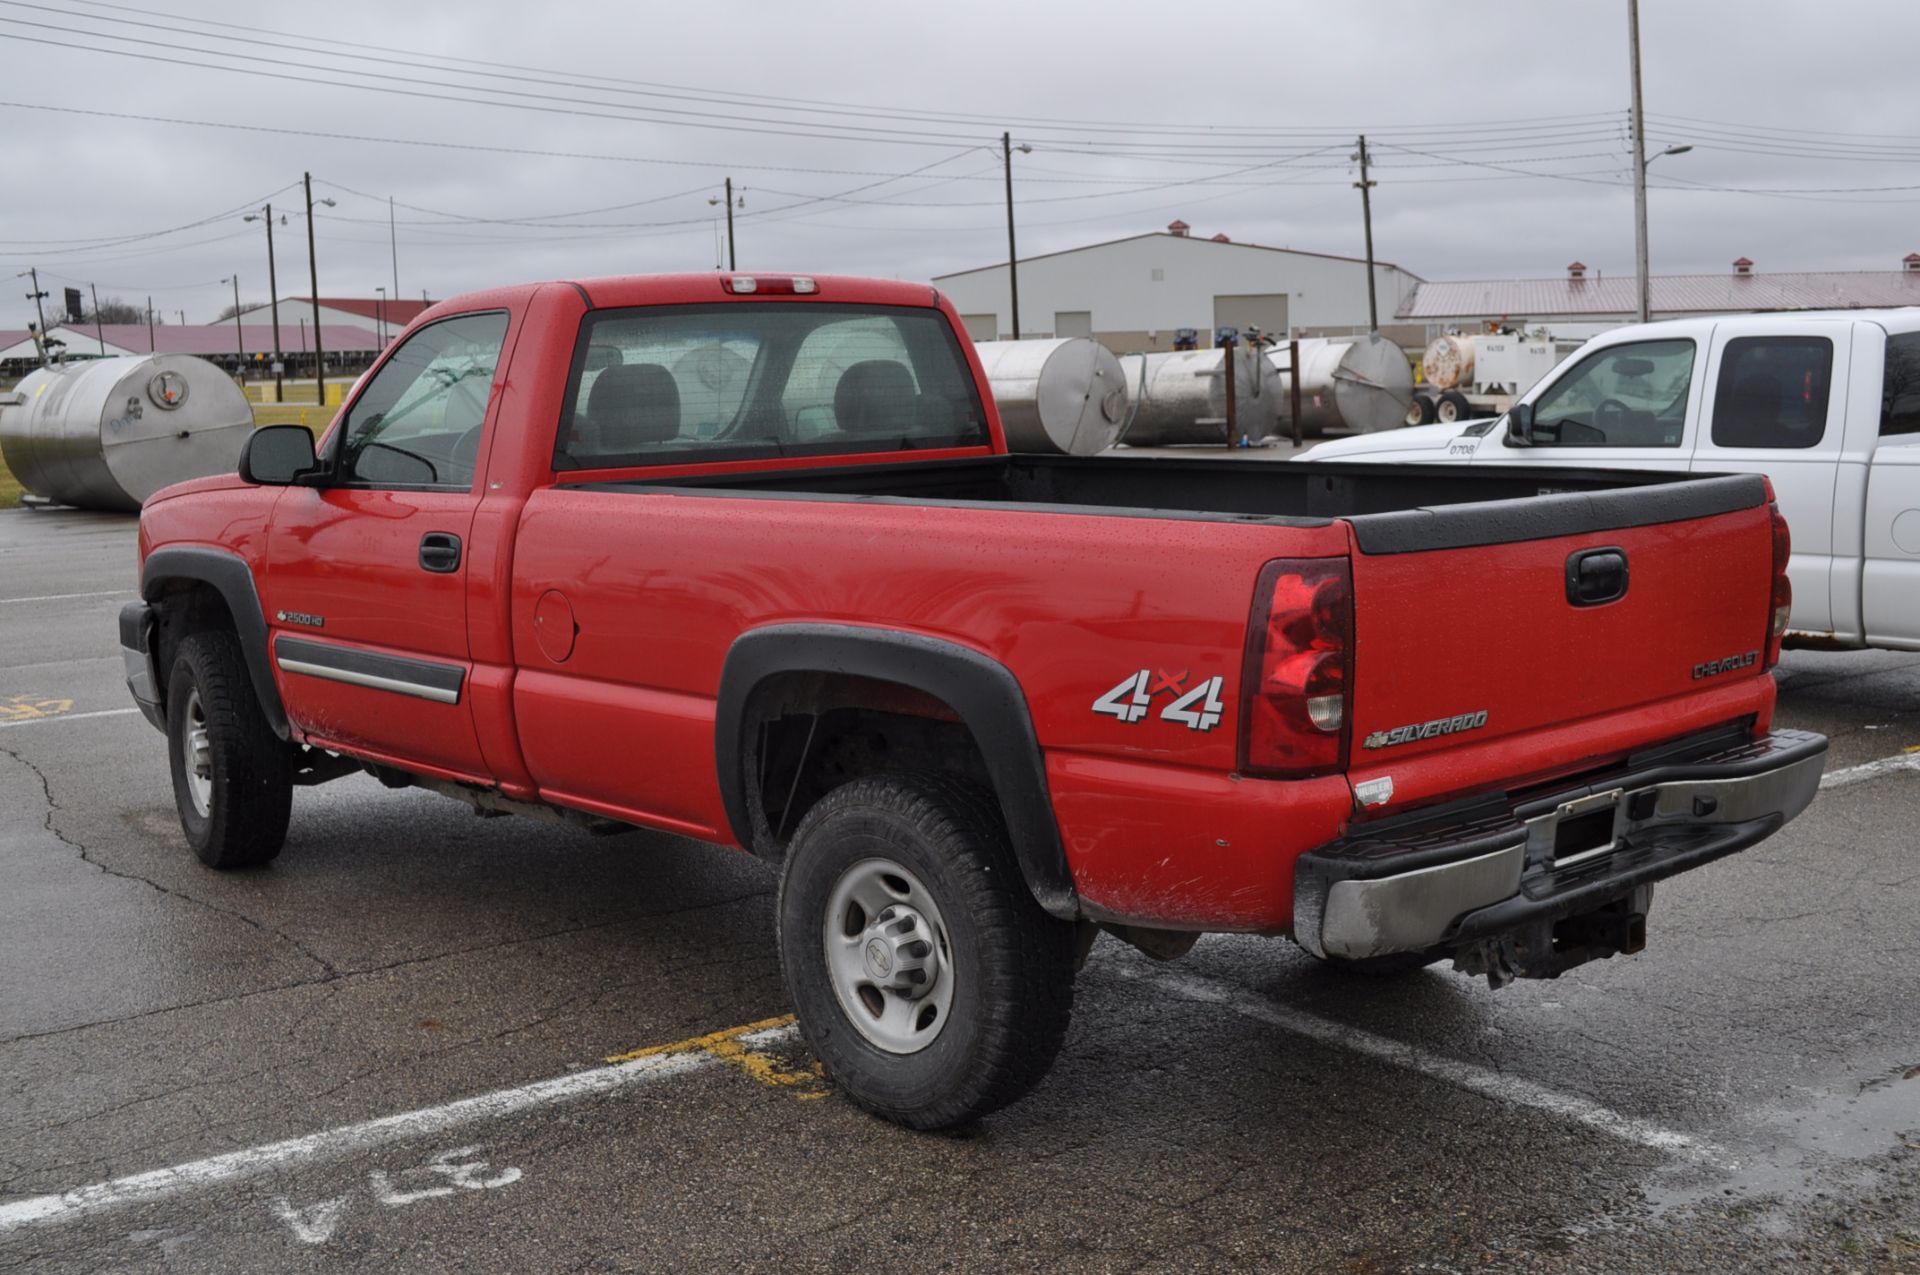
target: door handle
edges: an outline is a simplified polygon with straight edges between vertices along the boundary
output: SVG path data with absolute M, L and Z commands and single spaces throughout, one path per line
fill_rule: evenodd
M 1566 589 L 1568 601 L 1578 607 L 1602 605 L 1622 598 L 1627 593 L 1630 581 L 1630 568 L 1625 550 L 1615 547 L 1606 547 L 1576 552 L 1568 558 L 1566 565 Z
M 461 563 L 462 549 L 460 538 L 452 533 L 430 532 L 422 537 L 419 550 L 419 564 L 424 570 L 445 575 L 457 571 Z

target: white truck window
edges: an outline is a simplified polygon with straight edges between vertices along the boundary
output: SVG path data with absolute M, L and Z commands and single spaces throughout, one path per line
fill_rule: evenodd
M 1723 351 L 1714 402 L 1711 436 L 1716 447 L 1794 449 L 1816 447 L 1824 435 L 1828 413 L 1834 345 L 1829 338 L 1808 336 L 1760 336 L 1730 339 Z
M 1920 333 L 1890 334 L 1886 344 L 1886 360 L 1883 376 L 1883 410 L 1881 436 L 1920 434 Z
M 1587 447 L 1679 447 L 1682 440 L 1696 344 L 1687 338 L 1627 343 L 1598 351 L 1578 363 L 1535 403 L 1533 437 L 1536 446 Z

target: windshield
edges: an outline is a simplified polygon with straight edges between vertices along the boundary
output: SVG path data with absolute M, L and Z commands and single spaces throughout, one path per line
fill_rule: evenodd
M 556 470 L 986 445 L 986 418 L 961 348 L 941 312 L 925 308 L 768 302 L 711 304 L 592 312 L 583 325 L 555 452 Z

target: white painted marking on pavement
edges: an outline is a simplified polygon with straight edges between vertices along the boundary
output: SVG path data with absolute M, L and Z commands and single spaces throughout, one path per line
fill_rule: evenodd
M 0 605 L 38 603 L 72 599 L 119 596 L 138 596 L 139 591 L 134 589 L 97 591 L 10 598 L 0 598 Z
M 1735 1158 L 1726 1150 L 1697 1137 L 1619 1113 L 1592 1100 L 1427 1051 L 1421 1047 L 1294 1008 L 1283 1007 L 1250 990 L 1202 976 L 1138 971 L 1121 966 L 1112 972 L 1189 1000 L 1215 1005 L 1326 1044 L 1421 1073 L 1497 1101 L 1533 1109 L 1576 1122 L 1625 1140 L 1698 1161 L 1731 1168 Z
M 303 1243 L 314 1245 L 327 1243 L 337 1226 L 348 1200 L 345 1195 L 304 1207 L 295 1206 L 284 1197 L 276 1198 L 271 1207 L 273 1214 L 288 1225 L 295 1237 Z
M 139 708 L 122 708 L 120 709 L 92 711 L 83 713 L 71 713 L 55 714 L 16 721 L 0 722 L 0 729 L 8 729 L 90 719 L 121 716 L 138 713 Z
M 714 1056 L 698 1049 L 687 1052 L 651 1054 L 623 1063 L 604 1066 L 296 1138 L 52 1194 L 0 1204 L 0 1235 L 31 1224 L 68 1220 L 105 1209 L 155 1201 L 188 1190 L 210 1187 L 272 1171 L 353 1155 L 372 1148 L 592 1096 L 603 1095 L 714 1064 Z
M 1818 787 L 1823 790 L 1843 787 L 1891 773 L 1902 771 L 1920 771 L 1920 751 L 1911 751 L 1824 774 Z

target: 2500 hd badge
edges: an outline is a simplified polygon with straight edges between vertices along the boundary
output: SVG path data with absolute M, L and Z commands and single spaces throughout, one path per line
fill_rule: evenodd
M 1369 733 L 1362 746 L 1367 749 L 1378 749 L 1481 728 L 1487 724 L 1488 711 L 1481 710 L 1440 719 Z

